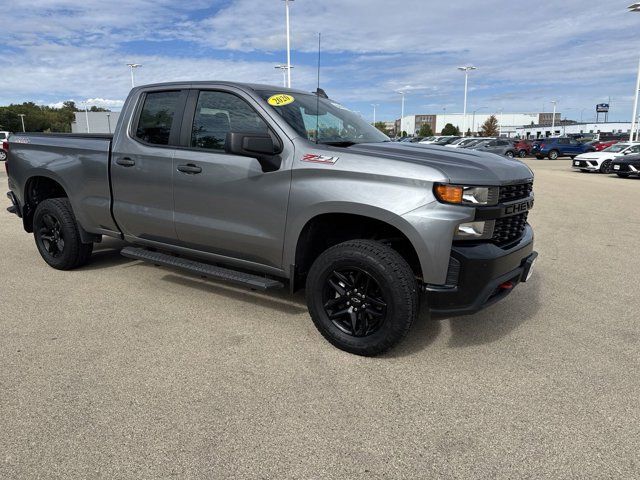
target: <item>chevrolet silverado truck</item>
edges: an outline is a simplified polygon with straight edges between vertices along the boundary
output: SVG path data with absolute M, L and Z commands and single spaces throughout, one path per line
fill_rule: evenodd
M 19 216 L 26 232 L 33 232 L 37 249 L 46 263 L 59 270 L 77 269 L 91 260 L 92 247 L 106 235 L 127 241 L 122 255 L 259 290 L 288 287 L 291 292 L 304 288 L 311 318 L 322 335 L 336 347 L 358 355 L 377 355 L 395 346 L 407 333 L 418 314 L 419 301 L 436 316 L 471 314 L 505 297 L 516 285 L 529 279 L 537 253 L 533 251 L 533 233 L 526 216 L 533 205 L 533 172 L 523 163 L 488 153 L 409 143 L 394 143 L 359 116 L 326 96 L 321 89 L 314 93 L 263 85 L 220 82 L 152 84 L 132 89 L 124 105 L 114 135 L 21 133 L 12 135 L 7 143 L 10 211 Z

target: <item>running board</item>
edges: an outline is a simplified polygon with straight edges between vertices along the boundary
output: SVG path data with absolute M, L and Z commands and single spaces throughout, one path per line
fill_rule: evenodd
M 229 269 L 216 266 L 192 260 L 142 248 L 132 247 L 126 247 L 121 250 L 121 254 L 125 257 L 149 262 L 160 265 L 179 268 L 194 274 L 214 279 L 226 281 L 254 289 L 264 290 L 282 288 L 284 284 L 273 279 Z

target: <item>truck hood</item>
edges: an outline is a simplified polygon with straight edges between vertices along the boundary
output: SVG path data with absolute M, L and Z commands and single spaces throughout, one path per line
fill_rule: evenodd
M 346 149 L 351 153 L 427 166 L 439 170 L 453 183 L 472 185 L 500 185 L 512 183 L 518 183 L 532 179 L 533 174 L 529 167 L 521 161 L 489 153 L 461 148 L 450 148 L 425 144 L 413 144 L 403 145 L 396 142 L 385 142 L 383 143 L 368 143 L 354 145 Z

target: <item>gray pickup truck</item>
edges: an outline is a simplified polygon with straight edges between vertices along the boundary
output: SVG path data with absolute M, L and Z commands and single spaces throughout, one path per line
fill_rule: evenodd
M 224 82 L 187 82 L 150 85 L 134 88 L 126 101 L 113 136 L 29 133 L 12 135 L 7 143 L 10 211 L 22 218 L 24 230 L 33 232 L 40 255 L 51 267 L 64 270 L 80 267 L 90 260 L 93 245 L 105 235 L 125 240 L 124 256 L 179 268 L 204 276 L 264 290 L 288 285 L 292 292 L 304 287 L 310 316 L 323 336 L 336 347 L 359 355 L 376 355 L 396 345 L 408 332 L 417 315 L 420 300 L 436 315 L 471 314 L 505 297 L 519 283 L 528 280 L 537 255 L 533 250 L 533 232 L 526 219 L 533 204 L 533 172 L 520 161 L 474 151 L 408 143 L 394 143 L 360 117 L 318 91 L 313 93 L 270 86 Z

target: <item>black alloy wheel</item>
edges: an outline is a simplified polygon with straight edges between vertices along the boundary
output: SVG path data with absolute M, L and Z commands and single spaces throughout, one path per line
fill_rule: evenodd
M 331 271 L 326 278 L 323 294 L 323 304 L 326 315 L 337 328 L 348 335 L 356 337 L 364 337 L 372 334 L 379 330 L 386 318 L 387 302 L 378 282 L 367 272 L 357 267 L 345 267 Z
M 600 167 L 600 172 L 606 174 L 610 174 L 612 171 L 612 160 L 605 160 Z
M 61 229 L 60 221 L 56 217 L 49 213 L 45 213 L 41 218 L 42 222 L 38 225 L 38 231 L 37 240 L 45 251 L 53 258 L 57 258 L 63 254 L 65 245 L 64 235 Z

